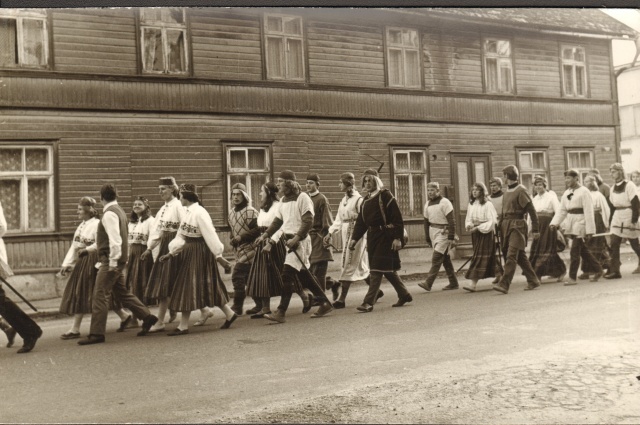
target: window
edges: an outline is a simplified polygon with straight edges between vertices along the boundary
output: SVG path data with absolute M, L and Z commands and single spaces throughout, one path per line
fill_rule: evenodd
M 184 10 L 176 8 L 146 8 L 140 10 L 140 22 L 142 57 L 143 72 L 159 74 L 184 74 L 188 72 L 188 61 L 186 35 L 186 20 Z
M 419 39 L 417 30 L 394 28 L 387 28 L 386 39 L 388 75 L 388 83 L 390 87 L 421 88 L 421 72 L 419 48 Z
M 549 182 L 549 174 L 547 156 L 546 150 L 518 150 L 518 167 L 520 174 L 521 184 L 527 188 L 532 188 L 534 177 L 538 175 L 544 176 Z
M 395 193 L 399 206 L 404 218 L 417 218 L 423 216 L 423 208 L 426 201 L 427 166 L 426 161 L 426 150 L 393 149 L 393 165 L 395 189 Z
M 15 233 L 26 232 L 38 232 L 54 230 L 53 209 L 53 169 L 52 146 L 39 146 L 27 147 L 16 145 L 0 145 L 0 196 L 9 232 Z
M 572 46 L 562 46 L 561 50 L 562 70 L 563 92 L 565 96 L 576 97 L 586 97 L 587 90 L 586 59 L 584 47 Z
M 483 58 L 485 82 L 485 89 L 487 93 L 514 93 L 513 78 L 513 69 L 511 48 L 511 44 L 509 40 L 505 40 L 488 38 L 483 41 Z
M 267 79 L 284 80 L 304 81 L 305 77 L 305 69 L 303 39 L 303 23 L 301 17 L 294 16 L 272 15 L 266 15 L 264 20 L 265 42 L 265 51 L 267 74 Z
M 0 67 L 46 68 L 48 64 L 48 45 L 47 16 L 45 11 L 36 9 L 28 10 L 9 10 L 1 9 L 0 14 Z
M 271 169 L 270 166 L 270 157 L 269 147 L 264 146 L 248 147 L 231 146 L 226 148 L 227 193 L 230 194 L 232 186 L 237 183 L 241 183 L 245 185 L 247 189 L 247 193 L 251 196 L 254 206 L 259 205 L 260 201 L 260 189 L 263 184 L 270 180 Z M 229 210 L 232 208 L 229 202 Z
M 595 168 L 594 161 L 594 153 L 592 149 L 572 149 L 566 151 L 567 164 L 569 169 L 575 169 L 579 172 L 580 176 L 580 182 L 582 183 L 584 177 L 588 174 L 589 170 Z

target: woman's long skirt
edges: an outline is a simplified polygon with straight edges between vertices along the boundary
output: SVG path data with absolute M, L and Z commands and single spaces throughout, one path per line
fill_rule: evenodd
M 170 258 L 164 262 L 157 261 L 153 264 L 147 285 L 144 295 L 144 302 L 147 304 L 152 304 L 162 300 L 168 297 L 172 294 L 175 282 L 182 259 L 182 254 Z M 170 252 L 168 246 L 176 235 L 176 232 L 163 232 L 161 236 L 158 258 Z
M 187 238 L 183 249 L 181 262 L 170 298 L 168 309 L 183 312 L 188 312 L 206 307 L 222 307 L 230 300 L 225 286 L 220 276 L 216 260 L 203 238 Z
M 133 244 L 129 246 L 129 259 L 128 261 L 125 285 L 140 301 L 144 300 L 145 292 L 154 263 L 151 255 L 147 256 L 144 261 L 140 259 L 141 255 L 147 248 L 147 246 L 142 244 Z
M 591 238 L 587 244 L 589 250 L 599 262 L 602 267 L 608 269 L 610 265 L 610 258 L 608 245 L 605 237 L 597 237 L 595 238 Z M 607 231 L 600 211 L 596 211 L 594 215 L 596 227 L 596 233 L 603 233 Z M 597 268 L 590 264 L 583 261 L 581 265 L 581 270 L 585 273 L 594 273 L 598 272 Z
M 566 266 L 560 257 L 557 252 L 557 229 L 552 230 L 549 228 L 552 218 L 550 215 L 538 215 L 540 234 L 539 239 L 532 242 L 529 260 L 538 278 L 545 276 L 550 276 L 556 278 L 566 274 Z
M 286 247 L 284 238 L 281 238 L 277 244 L 273 245 L 269 253 L 264 252 L 262 243 L 258 246 L 247 282 L 247 294 L 253 298 L 267 298 L 281 296 L 283 292 L 282 272 L 286 255 Z M 299 292 L 304 288 L 296 278 L 294 292 Z
M 97 252 L 91 252 L 86 256 L 80 257 L 71 274 L 65 288 L 62 298 L 59 310 L 62 313 L 71 315 L 76 314 L 92 314 L 92 296 L 95 284 L 98 269 L 95 266 L 98 260 L 98 256 Z
M 477 232 L 472 232 L 472 238 L 473 254 L 469 268 L 465 275 L 465 279 L 478 280 L 488 278 L 492 278 L 502 274 L 502 267 L 500 264 L 495 242 L 494 232 L 485 233 Z

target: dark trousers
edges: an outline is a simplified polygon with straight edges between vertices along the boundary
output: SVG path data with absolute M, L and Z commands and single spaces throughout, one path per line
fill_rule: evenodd
M 399 276 L 396 271 L 388 272 L 384 272 L 370 271 L 370 277 L 369 288 L 362 303 L 368 304 L 373 306 L 376 302 L 378 293 L 380 289 L 383 275 L 389 281 L 394 288 L 399 298 L 406 297 L 409 293 L 406 287 Z
M 595 270 L 595 273 L 602 273 L 602 268 L 600 263 L 591 252 L 583 238 L 575 237 L 572 242 L 570 253 L 570 258 L 569 277 L 574 280 L 577 278 L 577 274 L 580 264 L 580 260 L 582 259 L 583 264 L 590 264 L 592 270 Z
M 500 282 L 500 284 L 508 289 L 515 274 L 516 265 L 520 266 L 526 278 L 528 283 L 540 282 L 534 271 L 526 255 L 524 250 L 521 250 L 515 247 L 509 246 L 507 252 L 504 269 L 504 273 Z
M 126 288 L 124 276 L 120 267 L 114 271 L 110 271 L 108 264 L 102 263 L 97 274 L 93 295 L 92 306 L 92 313 L 90 329 L 90 334 L 97 335 L 104 335 L 106 331 L 106 326 L 111 292 L 113 294 L 115 301 L 131 311 L 135 318 L 141 320 L 150 315 L 149 309 L 134 295 Z
M 318 284 L 323 291 L 327 289 L 326 286 L 326 277 L 328 266 L 328 260 L 324 260 L 313 264 L 311 264 L 310 271 L 315 277 Z
M 620 249 L 622 238 L 616 235 L 611 235 L 611 266 L 609 270 L 610 273 L 615 273 L 620 274 L 620 268 L 621 264 L 620 257 Z M 640 242 L 636 239 L 628 239 L 632 248 L 638 257 L 639 259 L 639 265 L 640 263 Z
M 448 253 L 443 254 L 434 250 L 432 257 L 432 265 L 430 270 L 426 279 L 426 284 L 430 287 L 434 282 L 440 269 L 441 265 L 443 265 L 449 281 L 452 285 L 457 286 L 458 282 L 455 272 L 455 270 Z
M 42 332 L 40 327 L 23 311 L 12 300 L 7 297 L 1 284 L 0 285 L 0 314 L 9 324 L 23 339 L 30 338 L 37 338 Z
M 251 264 L 245 263 L 236 263 L 233 269 L 231 278 L 233 286 L 234 292 L 234 299 L 243 300 L 246 298 L 246 287 L 247 281 L 251 268 Z
M 321 287 L 314 281 L 313 277 L 309 271 L 303 268 L 299 272 L 289 265 L 285 264 L 282 275 L 283 284 L 283 292 L 280 303 L 278 307 L 282 312 L 286 312 L 289 306 L 296 280 L 297 278 L 304 288 L 309 290 L 316 298 L 320 303 L 329 302 L 329 301 Z

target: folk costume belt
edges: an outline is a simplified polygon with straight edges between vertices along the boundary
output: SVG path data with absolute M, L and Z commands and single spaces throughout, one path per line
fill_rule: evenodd
M 518 219 L 523 220 L 524 218 L 524 214 L 522 213 L 505 213 L 503 216 L 504 219 Z
M 569 209 L 568 212 L 570 214 L 584 214 L 584 209 L 582 208 L 571 208 L 573 209 Z
M 630 209 L 631 207 L 632 206 L 628 206 L 622 207 L 614 206 L 615 210 L 617 210 Z
M 430 226 L 436 228 L 440 229 L 444 229 L 448 228 L 448 224 L 432 223 L 430 223 Z

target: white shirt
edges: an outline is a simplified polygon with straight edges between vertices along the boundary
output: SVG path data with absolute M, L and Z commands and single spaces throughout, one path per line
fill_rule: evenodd
M 185 210 L 181 203 L 177 198 L 174 198 L 170 201 L 165 203 L 158 212 L 155 219 L 153 231 L 151 231 L 147 243 L 148 250 L 153 250 L 159 243 L 163 232 L 175 232 L 177 231 L 185 213 Z
M 480 202 L 476 201 L 468 206 L 465 222 L 465 226 L 477 226 L 479 231 L 482 233 L 488 233 L 494 230 L 497 223 L 497 214 L 494 205 L 488 200 L 484 204 L 480 204 Z
M 275 213 L 275 217 L 280 219 L 284 222 L 281 228 L 270 238 L 276 242 L 279 240 L 282 234 L 296 234 L 298 231 L 302 222 L 301 217 L 309 211 L 313 217 L 314 213 L 314 209 L 313 202 L 308 194 L 301 192 L 295 201 L 284 202 L 280 202 L 280 206 Z
M 105 211 L 110 207 L 118 204 L 115 200 L 104 205 L 103 208 L 104 213 L 101 221 L 108 236 L 110 252 L 109 257 L 109 267 L 117 267 L 118 260 L 121 258 L 122 253 L 121 249 L 122 243 L 122 238 L 120 234 L 120 223 L 117 214 L 112 211 Z M 89 251 L 96 251 L 98 246 L 94 244 L 86 248 Z
M 555 214 L 550 224 L 557 227 L 565 221 L 564 226 L 568 235 L 574 235 L 579 237 L 583 237 L 587 234 L 596 234 L 592 197 L 589 190 L 583 186 L 573 189 L 567 189 L 564 193 L 561 200 L 559 209 Z M 568 210 L 579 208 L 583 208 L 583 214 L 569 214 Z
M 341 228 L 343 224 L 348 225 L 350 221 L 357 219 L 362 201 L 363 197 L 354 189 L 350 198 L 346 194 L 341 201 L 334 221 L 328 231 L 329 234 L 333 234 Z
M 595 191 L 590 191 L 593 203 L 594 210 L 599 209 L 606 229 L 610 228 L 609 227 L 610 215 L 610 209 L 605 197 L 602 193 L 597 190 Z
M 203 238 L 209 249 L 217 257 L 221 257 L 224 250 L 224 246 L 220 240 L 216 232 L 209 213 L 198 203 L 194 203 L 184 209 L 184 216 L 179 226 L 176 237 L 169 243 L 169 252 L 173 257 L 183 250 L 187 238 Z
M 547 191 L 541 195 L 538 194 L 532 198 L 532 203 L 537 213 L 543 212 L 544 213 L 555 214 L 560 206 L 560 203 L 556 194 L 552 191 Z
M 76 264 L 78 257 L 78 251 L 81 249 L 86 249 L 89 251 L 94 251 L 98 248 L 95 247 L 97 231 L 100 220 L 94 217 L 80 223 L 74 234 L 73 240 L 71 246 L 63 260 L 62 267 L 72 267 Z

